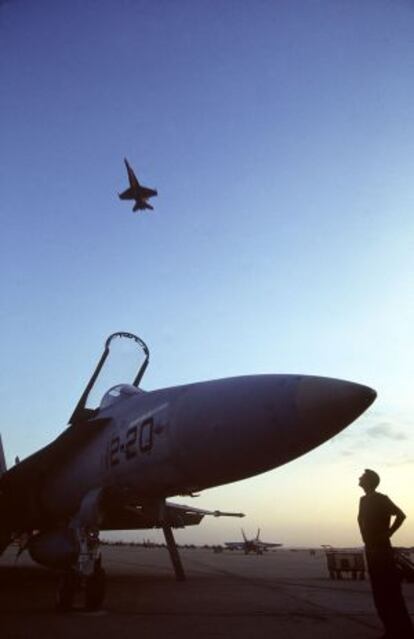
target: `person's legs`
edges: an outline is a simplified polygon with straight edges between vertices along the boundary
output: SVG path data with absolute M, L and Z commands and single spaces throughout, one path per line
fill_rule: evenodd
M 379 616 L 384 625 L 387 637 L 398 639 L 403 639 L 414 638 L 413 626 L 402 595 L 400 580 L 395 565 L 392 551 L 388 552 L 377 552 L 367 553 L 367 560 L 371 583 L 374 602 Z

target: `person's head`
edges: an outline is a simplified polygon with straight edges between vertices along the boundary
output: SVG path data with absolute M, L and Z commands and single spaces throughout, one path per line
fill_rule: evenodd
M 375 491 L 380 482 L 380 478 L 378 474 L 374 471 L 369 469 L 365 469 L 364 473 L 359 479 L 359 484 L 365 492 L 370 492 Z

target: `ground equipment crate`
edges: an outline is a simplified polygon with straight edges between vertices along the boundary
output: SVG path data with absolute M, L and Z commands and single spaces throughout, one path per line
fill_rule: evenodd
M 341 579 L 345 576 L 349 576 L 354 580 L 358 579 L 362 580 L 365 579 L 365 568 L 364 553 L 361 551 L 348 551 L 326 550 L 327 563 L 329 574 L 332 579 Z

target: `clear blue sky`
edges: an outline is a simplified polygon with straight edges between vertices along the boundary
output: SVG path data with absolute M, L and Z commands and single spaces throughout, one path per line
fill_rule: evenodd
M 3 438 L 9 463 L 49 442 L 64 427 L 110 332 L 121 330 L 136 332 L 150 345 L 152 360 L 143 385 L 148 389 L 229 375 L 269 372 L 294 372 L 327 375 L 368 383 L 380 394 L 371 411 L 325 447 L 262 477 L 205 493 L 195 505 L 246 510 L 245 529 L 289 543 L 358 543 L 354 514 L 359 495 L 357 479 L 363 467 L 375 467 L 383 476 L 383 489 L 410 515 L 398 543 L 414 543 L 413 451 L 414 197 L 414 2 L 407 0 L 152 1 L 130 0 L 12 0 L 0 3 L 0 170 L 1 214 L 0 391 Z M 118 201 L 117 192 L 127 188 L 123 157 L 127 156 L 143 183 L 158 189 L 154 213 L 133 215 L 130 203 Z M 182 535 L 197 542 L 238 536 L 238 523 L 213 521 Z

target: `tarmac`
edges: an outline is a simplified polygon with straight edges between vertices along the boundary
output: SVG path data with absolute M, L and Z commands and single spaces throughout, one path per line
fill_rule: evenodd
M 2 639 L 74 639 L 114 638 L 165 639 L 191 638 L 284 639 L 374 639 L 383 633 L 375 611 L 368 581 L 347 579 L 331 580 L 327 568 L 326 558 L 323 551 L 296 550 L 280 549 L 260 555 L 245 555 L 239 551 L 228 551 L 218 554 L 206 549 L 180 549 L 187 578 L 185 582 L 175 582 L 167 549 L 130 546 L 103 546 L 103 564 L 107 572 L 108 587 L 103 609 L 95 612 L 84 612 L 80 601 L 72 613 L 60 613 L 55 610 L 55 594 L 59 576 L 33 563 L 25 552 L 15 564 L 16 549 L 9 548 L 0 559 L 0 635 Z M 403 583 L 403 591 L 410 613 L 414 618 L 414 583 Z

